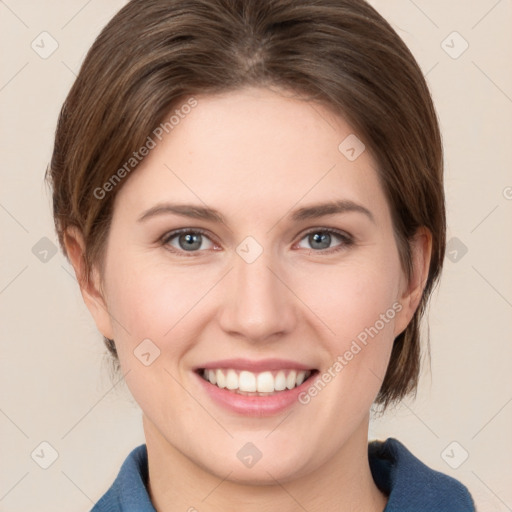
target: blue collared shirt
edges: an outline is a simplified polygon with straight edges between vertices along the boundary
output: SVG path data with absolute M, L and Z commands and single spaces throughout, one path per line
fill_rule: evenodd
M 388 496 L 388 502 L 384 512 L 475 512 L 474 503 L 467 489 L 463 484 L 451 477 L 429 468 L 418 459 L 402 444 L 392 437 L 383 442 L 373 441 L 368 445 L 370 467 L 374 481 L 381 491 Z M 155 512 L 147 491 L 148 473 L 147 445 L 141 445 L 133 450 L 124 462 L 118 475 L 112 486 L 90 512 Z

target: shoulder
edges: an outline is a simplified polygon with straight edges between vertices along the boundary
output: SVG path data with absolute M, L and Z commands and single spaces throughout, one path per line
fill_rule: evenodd
M 147 490 L 148 472 L 147 452 L 146 445 L 141 445 L 133 450 L 125 460 L 114 483 L 96 504 L 90 512 L 156 512 L 151 503 Z
M 474 502 L 468 490 L 460 481 L 428 467 L 418 459 L 401 443 L 395 439 L 390 438 L 385 441 L 374 441 L 369 444 L 369 459 L 371 471 L 376 484 L 388 497 L 388 504 L 384 512 L 402 512 L 422 510 L 430 510 L 438 512 L 475 512 Z

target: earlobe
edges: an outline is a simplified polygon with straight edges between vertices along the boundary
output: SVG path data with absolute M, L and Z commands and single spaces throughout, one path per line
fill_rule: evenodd
M 101 282 L 99 273 L 96 267 L 92 269 L 90 275 L 88 275 L 85 263 L 85 245 L 82 233 L 77 227 L 73 226 L 66 229 L 64 236 L 64 243 L 68 257 L 74 269 L 83 299 L 93 318 L 99 331 L 104 336 L 110 339 L 114 338 L 111 321 L 104 293 L 101 287 Z
M 431 258 L 432 246 L 432 233 L 425 227 L 420 227 L 410 243 L 411 251 L 412 274 L 405 287 L 401 296 L 400 301 L 402 308 L 400 315 L 395 324 L 395 337 L 399 335 L 407 327 L 418 307 L 420 303 L 426 283 L 428 278 Z

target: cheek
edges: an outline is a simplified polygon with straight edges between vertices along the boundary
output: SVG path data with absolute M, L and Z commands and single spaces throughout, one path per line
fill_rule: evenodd
M 327 266 L 306 280 L 306 274 L 298 293 L 302 297 L 307 297 L 307 305 L 317 316 L 326 327 L 325 334 L 321 339 L 331 359 L 327 364 L 325 380 L 336 382 L 332 388 L 337 390 L 336 400 L 345 407 L 364 410 L 366 406 L 372 403 L 382 383 L 393 345 L 395 321 L 402 307 L 398 300 L 401 278 L 401 270 L 397 253 L 394 257 L 392 251 L 383 251 L 379 256 L 363 259 L 334 267 Z
M 151 339 L 161 351 L 177 355 L 186 348 L 182 333 L 184 328 L 191 329 L 190 320 L 194 315 L 195 307 L 208 292 L 215 280 L 211 272 L 183 270 L 157 263 L 150 264 L 138 257 L 127 258 L 112 261 L 108 271 L 107 290 L 109 309 L 112 319 L 116 342 L 121 360 L 129 361 L 128 357 L 144 339 Z
M 316 269 L 313 274 L 304 270 L 303 276 L 297 278 L 297 293 L 312 311 L 316 313 L 331 333 L 341 344 L 348 339 L 356 338 L 359 333 L 372 326 L 391 308 L 384 327 L 378 324 L 384 332 L 392 331 L 396 310 L 392 306 L 398 301 L 401 275 L 399 263 L 394 259 L 382 258 L 369 258 L 343 263 L 337 266 L 326 266 Z
M 117 260 L 111 267 L 108 282 L 109 308 L 113 321 L 113 328 L 117 350 L 123 374 L 131 393 L 144 410 L 151 410 L 161 393 L 174 397 L 175 402 L 181 395 L 181 388 L 173 381 L 173 376 L 178 376 L 177 367 L 193 344 L 201 327 L 194 316 L 194 307 L 208 288 L 208 283 L 204 281 L 204 286 L 198 286 L 197 273 L 195 278 L 176 271 L 170 272 L 158 264 L 148 265 L 136 259 Z M 169 424 L 170 418 L 165 419 Z

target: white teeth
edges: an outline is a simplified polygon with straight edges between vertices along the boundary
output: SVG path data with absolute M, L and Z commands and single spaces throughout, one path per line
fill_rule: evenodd
M 296 373 L 293 369 L 288 376 L 286 380 L 286 385 L 288 389 L 292 389 L 295 387 L 296 381 Z
M 275 389 L 275 391 L 282 391 L 286 389 L 286 377 L 284 372 L 283 371 L 279 371 L 276 376 L 275 379 L 274 385 Z
M 224 374 L 222 370 L 210 370 L 210 372 L 212 372 L 216 374 L 216 385 L 220 388 L 225 388 L 226 386 L 226 379 Z M 210 380 L 210 381 L 213 385 L 215 383 Z
M 300 385 L 311 375 L 311 371 L 281 370 L 276 372 L 266 371 L 257 374 L 249 371 L 237 371 L 233 369 L 221 370 L 223 369 L 209 369 L 203 371 L 203 377 L 212 384 L 216 385 L 220 388 L 226 388 L 232 391 L 238 391 L 242 393 L 263 393 L 267 394 L 294 388 Z
M 305 380 L 305 376 L 304 372 L 301 372 L 297 374 L 296 379 L 296 384 L 297 386 L 301 385 L 304 380 Z
M 217 380 L 216 373 L 214 370 L 208 370 L 208 379 L 212 384 L 216 384 Z
M 255 392 L 257 389 L 256 377 L 253 373 L 246 371 L 241 371 L 239 376 L 238 383 L 238 388 L 240 391 L 251 392 Z
M 226 388 L 232 390 L 237 389 L 239 386 L 239 381 L 237 373 L 233 370 L 231 369 L 227 371 L 226 382 Z
M 274 378 L 269 370 L 258 374 L 257 379 L 257 391 L 260 392 L 270 393 L 275 391 Z

